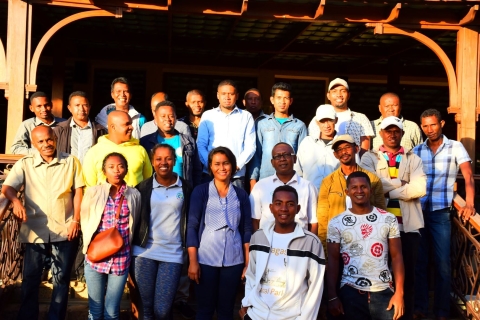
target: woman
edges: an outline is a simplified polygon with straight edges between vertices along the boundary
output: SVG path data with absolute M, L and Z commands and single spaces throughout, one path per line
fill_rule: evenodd
M 245 273 L 248 262 L 248 250 L 252 230 L 250 202 L 246 192 L 232 185 L 231 181 L 237 166 L 235 156 L 227 147 L 217 147 L 210 152 L 208 158 L 209 170 L 214 179 L 210 182 L 197 186 L 192 193 L 187 234 L 187 244 L 190 261 L 188 272 L 190 278 L 196 282 L 197 313 L 196 319 L 206 319 L 211 320 L 216 310 L 218 320 L 233 319 L 233 312 L 238 286 Z
M 89 245 L 94 235 L 113 227 L 117 228 L 123 238 L 124 244 L 120 250 L 112 256 L 100 262 L 95 263 L 90 261 L 87 254 L 85 258 L 85 275 L 88 291 L 89 313 L 88 320 L 107 319 L 119 319 L 121 299 L 127 278 L 130 264 L 130 245 L 140 209 L 140 194 L 137 190 L 126 185 L 124 178 L 128 170 L 127 160 L 121 153 L 110 153 L 103 160 L 102 170 L 106 177 L 106 182 L 100 185 L 94 186 L 87 189 L 81 205 L 81 226 L 83 234 L 83 251 L 85 255 Z M 117 222 L 116 213 L 120 205 L 121 211 Z
M 142 319 L 168 319 L 175 296 L 181 273 L 183 261 L 183 249 L 185 245 L 185 235 L 187 214 L 191 188 L 185 180 L 173 172 L 176 159 L 175 150 L 168 144 L 158 144 L 152 148 L 151 160 L 155 172 L 152 177 L 142 182 L 136 187 L 142 196 L 142 204 L 139 223 L 133 241 L 133 259 L 131 272 L 141 300 L 139 307 L 139 312 Z

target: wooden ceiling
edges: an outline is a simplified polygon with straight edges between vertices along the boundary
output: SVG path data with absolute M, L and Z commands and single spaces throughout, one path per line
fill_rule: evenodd
M 456 31 L 448 30 L 448 26 L 468 22 L 473 27 L 480 26 L 480 18 L 474 20 L 479 1 L 458 2 L 434 1 L 411 1 L 399 3 L 389 1 L 247 0 L 141 0 L 141 3 L 117 0 L 94 1 L 82 0 L 33 0 L 32 49 L 37 44 L 45 32 L 57 22 L 77 12 L 98 8 L 123 11 L 122 18 L 103 17 L 79 20 L 61 29 L 48 44 L 42 56 L 54 56 L 60 49 L 68 57 L 81 60 L 104 59 L 123 61 L 146 61 L 172 64 L 294 70 L 303 71 L 334 72 L 338 74 L 385 74 L 385 70 L 393 63 L 400 67 L 403 75 L 445 76 L 445 72 L 437 57 L 428 49 L 418 42 L 407 37 L 394 35 L 374 35 L 373 29 L 366 26 L 367 22 L 388 22 L 405 28 L 418 29 L 435 40 L 454 61 L 456 48 Z M 2 0 L 0 4 L 0 37 L 5 40 L 8 3 Z

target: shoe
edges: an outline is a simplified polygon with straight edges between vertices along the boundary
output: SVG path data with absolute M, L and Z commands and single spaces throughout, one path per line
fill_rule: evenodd
M 176 304 L 175 303 L 175 307 L 180 313 L 184 319 L 192 319 L 195 317 L 196 313 L 191 306 L 189 306 L 185 301 L 184 303 L 183 301 Z

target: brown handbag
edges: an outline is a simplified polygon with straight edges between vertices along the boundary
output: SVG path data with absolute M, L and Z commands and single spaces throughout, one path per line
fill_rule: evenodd
M 87 256 L 90 261 L 95 263 L 104 260 L 109 257 L 120 251 L 124 244 L 123 238 L 118 230 L 115 226 L 102 232 L 97 233 L 92 239 L 87 250 Z M 116 211 L 116 224 L 118 221 L 124 198 L 123 194 L 120 199 L 119 204 Z

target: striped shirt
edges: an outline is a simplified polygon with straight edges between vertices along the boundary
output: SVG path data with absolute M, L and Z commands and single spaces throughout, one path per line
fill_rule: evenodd
M 88 258 L 88 255 L 85 256 L 86 262 L 90 264 L 93 269 L 100 273 L 122 275 L 129 270 L 130 262 L 129 223 L 129 213 L 128 203 L 126 198 L 123 199 L 122 207 L 118 221 L 116 224 L 116 209 L 119 205 L 120 199 L 124 193 L 127 185 L 123 185 L 113 199 L 109 194 L 101 222 L 96 232 L 97 233 L 101 232 L 116 226 L 122 237 L 124 242 L 124 245 L 121 250 L 109 258 L 101 262 L 95 263 L 91 262 Z
M 213 181 L 209 182 L 209 198 L 206 206 L 205 221 L 205 229 L 202 235 L 200 245 L 198 249 L 198 259 L 199 263 L 215 267 L 232 266 L 244 263 L 243 246 L 241 236 L 238 230 L 241 215 L 240 206 L 240 202 L 231 183 L 226 197 L 221 199 Z
M 424 172 L 427 174 L 427 185 L 426 196 L 421 198 L 422 210 L 434 211 L 447 208 L 451 205 L 453 198 L 454 183 L 455 183 L 460 164 L 472 161 L 462 143 L 454 140 L 450 140 L 443 134 L 443 141 L 434 155 L 432 151 L 427 145 L 428 139 L 423 143 L 415 147 L 412 151 L 422 159 Z
M 83 160 L 86 153 L 91 147 L 93 144 L 93 136 L 92 125 L 89 119 L 87 126 L 82 128 L 77 125 L 72 118 L 70 125 L 71 129 L 72 127 L 71 136 L 71 154 L 77 157 L 83 165 Z
M 387 152 L 383 145 L 379 147 L 379 151 L 383 152 L 383 155 L 388 165 L 388 170 L 390 178 L 393 179 L 398 178 L 400 162 L 404 153 L 404 148 L 402 147 L 395 153 Z M 403 231 L 403 225 L 402 214 L 400 208 L 400 204 L 398 199 L 389 199 L 387 203 L 387 210 L 395 215 L 397 219 L 399 226 L 400 231 Z

